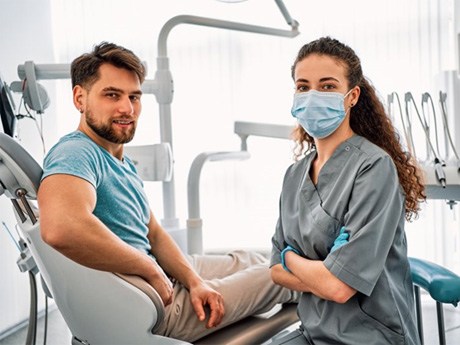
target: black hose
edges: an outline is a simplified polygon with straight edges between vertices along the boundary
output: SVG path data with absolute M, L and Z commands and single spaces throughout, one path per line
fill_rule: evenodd
M 29 323 L 27 335 L 26 340 L 26 345 L 35 345 L 36 343 L 37 308 L 37 289 L 36 280 L 35 276 L 33 272 L 29 271 L 30 293 L 31 298 L 30 302 Z

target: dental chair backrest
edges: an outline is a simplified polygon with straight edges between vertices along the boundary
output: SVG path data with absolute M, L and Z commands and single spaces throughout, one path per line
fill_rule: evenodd
M 164 318 L 164 308 L 160 298 L 154 289 L 139 277 L 122 275 L 95 270 L 82 266 L 67 258 L 41 240 L 38 212 L 32 203 L 35 199 L 42 174 L 42 169 L 32 157 L 12 138 L 0 132 L 0 195 L 4 194 L 12 200 L 19 227 L 38 267 L 40 273 L 73 336 L 73 343 L 90 344 L 187 344 L 181 341 L 153 334 Z

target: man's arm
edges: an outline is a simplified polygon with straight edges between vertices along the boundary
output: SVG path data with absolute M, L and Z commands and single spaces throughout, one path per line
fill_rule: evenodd
M 151 245 L 151 251 L 163 269 L 169 274 L 180 282 L 189 290 L 191 302 L 199 320 L 204 321 L 206 317 L 204 306 L 209 306 L 210 310 L 210 316 L 206 325 L 209 328 L 219 325 L 222 320 L 224 313 L 224 305 L 222 296 L 216 291 L 209 287 L 198 275 L 172 238 L 158 223 L 151 212 L 148 237 Z
M 106 271 L 137 275 L 143 278 L 157 290 L 165 305 L 169 304 L 172 298 L 172 284 L 155 262 L 147 255 L 127 244 L 119 238 L 112 232 L 92 213 L 96 204 L 96 193 L 94 187 L 85 180 L 74 176 L 63 174 L 57 174 L 46 177 L 41 183 L 38 193 L 38 200 L 40 213 L 41 233 L 43 240 L 64 255 L 78 263 L 91 268 Z

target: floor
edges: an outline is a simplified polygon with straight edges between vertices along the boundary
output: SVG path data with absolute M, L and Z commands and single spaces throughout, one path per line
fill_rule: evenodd
M 48 328 L 46 345 L 62 345 L 71 344 L 71 334 L 58 310 L 54 310 L 50 312 L 48 319 Z M 434 302 L 426 297 L 422 296 L 423 310 L 424 338 L 426 345 L 432 345 L 439 344 L 436 317 L 436 310 Z M 446 332 L 446 344 L 451 345 L 460 345 L 460 306 L 455 308 L 451 305 L 444 305 L 444 313 Z M 20 330 L 0 341 L 0 345 L 21 345 L 25 344 L 28 329 L 24 328 Z M 44 344 L 44 318 L 41 318 L 38 323 L 36 341 L 37 345 Z

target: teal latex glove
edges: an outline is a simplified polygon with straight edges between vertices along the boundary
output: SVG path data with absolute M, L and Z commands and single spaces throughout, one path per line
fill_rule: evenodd
M 280 255 L 281 257 L 281 262 L 283 269 L 290 273 L 291 272 L 288 268 L 285 263 L 285 254 L 289 251 L 291 251 L 297 254 L 298 255 L 300 255 L 298 251 L 294 248 L 292 246 L 288 245 L 285 249 L 284 248 Z
M 347 243 L 348 243 L 349 235 L 348 231 L 347 233 L 344 226 L 340 230 L 339 236 L 335 239 L 334 243 L 330 251 L 330 253 L 331 253 L 339 248 L 343 245 Z

